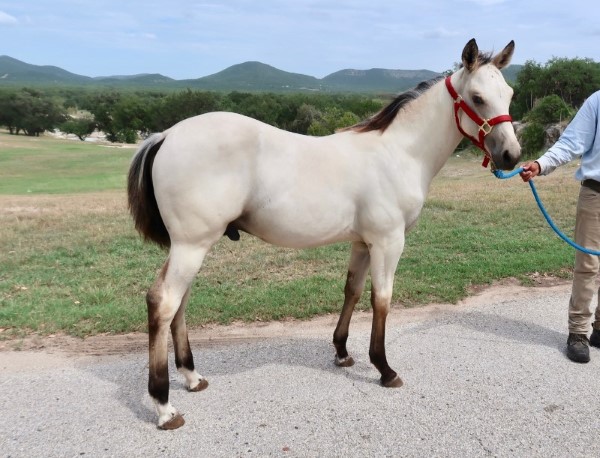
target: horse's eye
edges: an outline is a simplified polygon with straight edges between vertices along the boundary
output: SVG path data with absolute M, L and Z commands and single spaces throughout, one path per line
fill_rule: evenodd
M 478 95 L 474 95 L 473 98 L 473 102 L 477 105 L 483 105 L 485 103 L 483 99 Z

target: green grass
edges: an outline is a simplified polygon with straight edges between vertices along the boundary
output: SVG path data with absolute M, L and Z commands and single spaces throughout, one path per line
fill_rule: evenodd
M 3 132 L 0 136 L 0 194 L 57 194 L 122 189 L 127 168 L 133 152 L 131 147 L 121 147 L 101 146 L 85 142 L 68 140 L 50 139 L 44 137 L 23 139 L 14 139 Z
M 155 246 L 141 242 L 127 213 L 124 191 L 126 171 L 133 151 L 45 138 L 26 138 L 0 133 L 0 339 L 34 332 L 44 334 L 61 332 L 82 336 L 100 333 L 117 333 L 146 330 L 145 294 L 167 254 Z M 393 302 L 407 307 L 434 302 L 457 302 L 476 288 L 511 276 L 529 284 L 533 274 L 569 277 L 574 251 L 553 234 L 539 212 L 528 187 L 518 179 L 498 180 L 480 167 L 478 157 L 453 157 L 434 182 L 418 226 L 408 234 L 405 251 L 397 270 Z M 191 327 L 207 323 L 229 323 L 233 321 L 276 320 L 292 317 L 301 319 L 340 311 L 349 253 L 349 243 L 308 250 L 277 249 L 245 234 L 238 243 L 224 238 L 210 251 L 195 283 L 186 318 Z M 536 179 L 538 190 L 554 220 L 568 235 L 572 232 L 578 185 L 572 177 L 574 165 L 568 165 L 548 177 Z M 369 283 L 358 308 L 369 308 Z

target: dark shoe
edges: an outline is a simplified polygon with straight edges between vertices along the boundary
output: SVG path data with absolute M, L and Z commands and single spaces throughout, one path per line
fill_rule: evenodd
M 570 333 L 568 337 L 567 344 L 567 357 L 572 361 L 580 363 L 586 363 L 590 361 L 589 350 L 589 340 L 585 334 L 580 334 Z
M 600 330 L 598 329 L 593 329 L 589 342 L 592 346 L 600 348 Z

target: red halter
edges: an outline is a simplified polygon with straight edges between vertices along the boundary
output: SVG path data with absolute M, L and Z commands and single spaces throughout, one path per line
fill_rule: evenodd
M 512 122 L 512 118 L 509 114 L 504 115 L 500 115 L 490 119 L 482 119 L 471 109 L 463 99 L 452 86 L 450 75 L 444 80 L 449 93 L 454 101 L 454 110 L 456 125 L 463 136 L 469 139 L 472 143 L 483 151 L 485 155 L 481 166 L 487 167 L 492 155 L 486 150 L 484 142 L 485 138 L 492 130 L 495 125 L 504 122 Z M 478 139 L 466 133 L 460 124 L 459 113 L 461 109 L 479 126 L 478 135 Z

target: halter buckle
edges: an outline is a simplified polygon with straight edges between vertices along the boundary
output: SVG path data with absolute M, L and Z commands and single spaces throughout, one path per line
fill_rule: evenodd
M 493 126 L 491 126 L 488 122 L 489 120 L 485 119 L 487 120 L 483 120 L 483 122 L 479 127 L 479 131 L 483 132 L 484 136 L 486 136 L 492 132 Z

